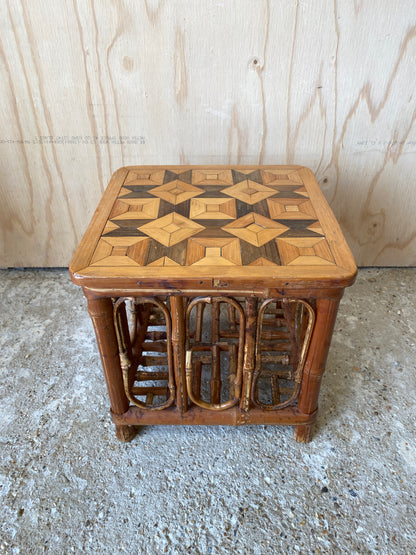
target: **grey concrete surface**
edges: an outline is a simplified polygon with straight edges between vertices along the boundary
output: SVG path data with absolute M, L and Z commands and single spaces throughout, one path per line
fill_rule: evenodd
M 73 286 L 65 270 L 0 271 L 1 310 L 0 367 L 0 553 L 66 553 L 135 554 L 184 553 L 201 554 L 232 553 L 253 554 L 290 553 L 416 553 L 415 481 L 416 477 L 415 415 L 416 271 L 411 269 L 360 270 L 356 284 L 347 290 L 342 303 L 321 392 L 320 414 L 311 444 L 296 444 L 290 427 L 146 427 L 130 445 L 116 442 L 108 412 L 108 402 L 92 327 L 81 290 Z

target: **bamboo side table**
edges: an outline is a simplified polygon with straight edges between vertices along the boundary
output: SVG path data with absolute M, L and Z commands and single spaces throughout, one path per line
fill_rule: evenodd
M 354 260 L 337 223 L 311 171 L 301 166 L 140 166 L 123 168 L 114 174 L 70 265 L 71 279 L 83 288 L 96 334 L 118 439 L 125 442 L 131 440 L 139 424 L 210 424 L 214 425 L 279 424 L 294 425 L 296 441 L 309 442 L 318 407 L 318 395 L 339 303 L 345 287 L 353 283 L 356 273 Z

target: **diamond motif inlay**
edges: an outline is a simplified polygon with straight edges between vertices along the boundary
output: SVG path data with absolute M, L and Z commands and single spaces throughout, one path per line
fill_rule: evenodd
M 153 195 L 157 196 L 174 205 L 179 204 L 204 192 L 204 190 L 202 189 L 178 180 L 173 181 L 150 190 L 149 192 Z
M 277 192 L 270 188 L 253 181 L 247 180 L 225 189 L 221 192 L 238 199 L 250 205 L 257 203 L 275 194 Z
M 252 212 L 223 227 L 222 229 L 250 243 L 255 246 L 259 247 L 270 241 L 283 233 L 290 228 L 263 216 Z
M 194 235 L 205 228 L 203 226 L 176 213 L 172 213 L 153 221 L 140 227 L 139 230 L 164 245 L 168 247 L 172 246 Z

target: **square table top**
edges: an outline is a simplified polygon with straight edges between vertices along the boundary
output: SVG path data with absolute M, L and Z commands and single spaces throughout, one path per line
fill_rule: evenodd
M 311 171 L 303 166 L 234 166 L 138 166 L 121 168 L 114 174 L 70 265 L 70 273 L 74 282 L 89 287 L 130 287 L 138 285 L 188 287 L 210 283 L 214 286 L 225 280 L 235 284 L 279 286 L 285 285 L 343 287 L 353 283 L 356 272 L 356 265 L 337 222 Z

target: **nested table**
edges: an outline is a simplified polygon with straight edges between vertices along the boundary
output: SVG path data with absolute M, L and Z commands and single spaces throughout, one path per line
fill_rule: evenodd
M 356 273 L 355 263 L 338 225 L 310 169 L 298 166 L 140 166 L 123 168 L 114 174 L 70 265 L 71 280 L 82 286 L 96 333 L 118 439 L 128 442 L 140 424 L 289 424 L 295 426 L 295 439 L 308 442 L 317 413 L 319 389 L 340 299 L 345 287 L 353 283 Z

